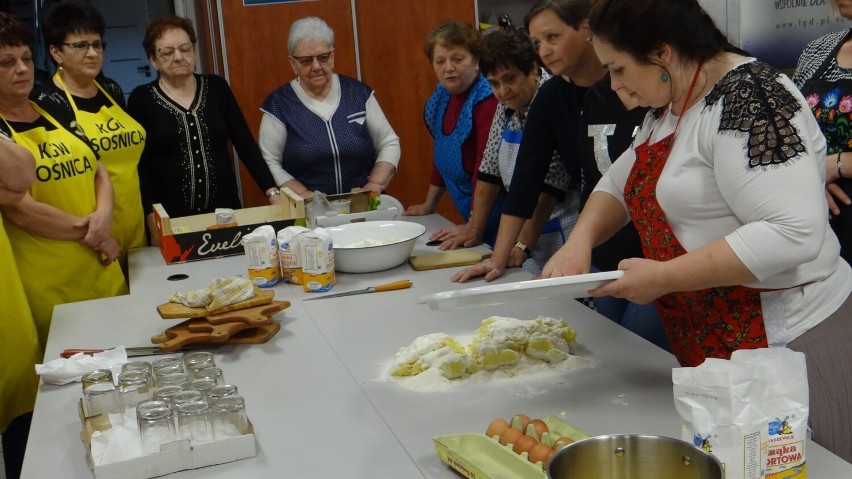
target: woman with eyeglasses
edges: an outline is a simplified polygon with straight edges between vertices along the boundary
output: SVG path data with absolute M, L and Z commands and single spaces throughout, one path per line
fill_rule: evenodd
M 187 19 L 170 15 L 154 19 L 147 25 L 143 46 L 158 76 L 155 81 L 135 88 L 128 99 L 128 111 L 149 133 L 139 165 L 139 172 L 144 206 L 153 244 L 159 244 L 153 217 L 153 205 L 160 203 L 171 217 L 178 217 L 212 212 L 217 208 L 242 208 L 229 151 L 229 142 L 233 144 L 251 175 L 273 205 L 279 202 L 279 192 L 229 85 L 220 76 L 194 73 L 196 36 L 192 23 Z
M 9 238 L 41 344 L 46 344 L 54 305 L 126 294 L 127 284 L 118 263 L 119 245 L 109 228 L 113 205 L 113 190 L 106 167 L 98 159 L 98 153 L 79 129 L 54 117 L 29 99 L 34 83 L 33 56 L 28 46 L 29 34 L 25 26 L 11 16 L 3 15 L 0 19 L 0 131 L 30 152 L 35 158 L 35 183 L 18 203 L 0 206 L 6 232 Z
M 290 64 L 296 77 L 270 93 L 261 106 L 263 113 L 259 133 L 260 148 L 279 187 L 287 187 L 303 197 L 308 197 L 315 191 L 330 194 L 346 193 L 357 187 L 381 193 L 387 188 L 396 170 L 401 152 L 398 138 L 381 109 L 371 88 L 357 80 L 334 73 L 334 33 L 324 20 L 316 17 L 307 17 L 295 21 L 290 28 L 287 45 Z
M 43 84 L 33 98 L 46 111 L 63 121 L 74 121 L 89 140 L 109 173 L 115 196 L 112 218 L 102 218 L 97 225 L 110 229 L 112 235 L 118 240 L 121 251 L 119 261 L 126 272 L 126 250 L 146 245 L 144 221 L 137 166 L 144 147 L 146 134 L 144 128 L 126 112 L 123 92 L 116 82 L 100 76 L 106 43 L 103 39 L 105 24 L 103 16 L 88 2 L 72 0 L 54 4 L 47 12 L 42 27 L 46 46 L 58 70 L 52 79 Z

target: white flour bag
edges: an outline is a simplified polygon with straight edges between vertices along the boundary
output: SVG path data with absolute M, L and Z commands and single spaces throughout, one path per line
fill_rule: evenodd
M 764 479 L 767 447 L 765 414 L 760 408 L 758 399 L 763 396 L 766 385 L 765 379 L 745 365 L 722 359 L 709 358 L 698 367 L 674 368 L 672 374 L 675 406 L 681 418 L 681 439 L 692 443 L 717 457 L 724 466 L 726 479 Z
M 776 479 L 796 478 L 803 479 L 807 478 L 806 456 L 806 444 L 809 409 L 809 397 L 805 354 L 785 348 L 764 348 L 752 350 L 743 350 L 734 352 L 730 360 L 761 371 L 767 376 L 768 384 L 762 399 L 761 407 L 767 415 L 768 448 L 766 468 L 767 478 Z

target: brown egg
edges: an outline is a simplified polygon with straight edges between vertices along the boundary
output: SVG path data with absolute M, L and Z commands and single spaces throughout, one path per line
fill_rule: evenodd
M 573 443 L 574 441 L 573 439 L 566 437 L 558 437 L 553 443 L 553 448 L 554 450 L 558 450 L 568 445 Z
M 501 436 L 506 430 L 510 428 L 509 423 L 505 420 L 501 418 L 497 418 L 492 421 L 489 425 L 485 433 L 488 437 Z
M 529 453 L 531 449 L 535 446 L 539 444 L 537 440 L 531 436 L 523 435 L 514 442 L 513 449 L 515 453 L 520 454 L 524 452 Z
M 500 437 L 499 443 L 503 445 L 515 444 L 519 438 L 523 436 L 523 433 L 519 430 L 512 428 L 507 428 Z
M 532 463 L 541 462 L 543 467 L 546 466 L 546 462 L 549 457 L 554 453 L 553 449 L 548 446 L 544 444 L 539 443 L 530 450 L 528 459 Z
M 526 431 L 527 425 L 529 424 L 530 420 L 529 416 L 522 414 L 516 414 L 512 419 L 511 423 L 513 427 L 520 429 L 522 431 Z
M 529 426 L 531 426 L 534 428 L 536 437 L 540 441 L 544 433 L 549 431 L 549 429 L 545 422 L 540 419 L 534 419 L 529 422 Z M 527 434 L 529 434 L 529 428 L 527 428 Z
M 549 461 L 556 452 L 555 450 L 551 449 L 551 450 L 545 457 L 543 461 L 543 466 L 546 467 Z

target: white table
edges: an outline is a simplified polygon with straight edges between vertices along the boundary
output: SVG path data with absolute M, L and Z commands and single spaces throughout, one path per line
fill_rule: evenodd
M 318 301 L 301 301 L 316 296 L 293 285 L 276 285 L 276 299 L 290 301 L 293 305 L 276 316 L 283 329 L 265 345 L 224 346 L 214 352 L 229 381 L 239 386 L 255 428 L 259 452 L 255 458 L 170 475 L 175 478 L 225 477 L 460 478 L 436 457 L 432 436 L 482 431 L 492 419 L 522 413 L 535 417 L 564 414 L 564 419 L 594 435 L 610 433 L 643 433 L 678 437 L 679 420 L 672 401 L 671 368 L 677 366 L 674 357 L 572 300 L 552 300 L 450 311 L 432 311 L 414 301 L 423 294 L 468 287 L 448 281 L 455 268 L 416 272 L 406 264 L 388 271 L 362 275 L 340 274 L 333 292 L 343 292 L 401 279 L 414 280 L 412 289 Z M 510 383 L 460 384 L 449 392 L 415 392 L 380 378 L 397 349 L 423 334 L 441 332 L 459 336 L 471 334 L 481 320 L 493 314 L 528 319 L 543 315 L 563 318 L 578 331 L 576 353 L 594 362 L 592 367 L 571 371 L 555 379 L 519 379 Z M 131 295 L 56 307 L 46 350 L 46 361 L 70 347 L 147 346 L 150 336 L 175 323 L 161 320 L 154 309 L 173 292 L 206 286 L 215 277 L 246 273 L 244 256 L 166 266 L 157 249 L 147 248 L 130 252 Z M 81 389 L 78 383 L 61 387 L 40 385 L 22 478 L 68 477 L 90 478 L 75 407 Z M 852 466 L 812 442 L 808 444 L 809 477 L 817 479 L 852 477 Z M 431 231 L 448 223 L 436 215 L 417 219 L 428 227 L 412 254 L 436 251 L 424 245 Z M 528 280 L 528 274 L 515 269 L 498 282 Z M 190 277 L 174 283 L 165 278 L 180 272 Z

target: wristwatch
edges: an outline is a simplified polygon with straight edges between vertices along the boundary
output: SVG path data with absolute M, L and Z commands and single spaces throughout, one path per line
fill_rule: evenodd
M 266 194 L 267 197 L 270 198 L 273 196 L 280 195 L 280 190 L 277 188 L 271 188 Z
M 513 246 L 519 249 L 527 255 L 527 257 L 531 257 L 531 251 L 527 245 L 521 241 L 519 241 Z

